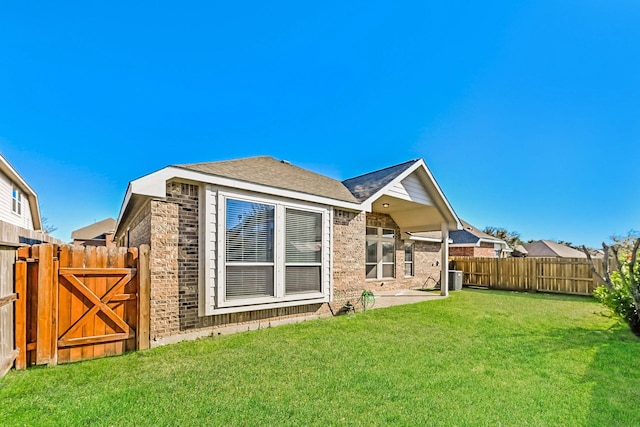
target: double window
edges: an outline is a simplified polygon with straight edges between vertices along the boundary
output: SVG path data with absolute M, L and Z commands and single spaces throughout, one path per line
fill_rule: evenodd
M 324 229 L 326 211 L 298 206 L 287 203 L 231 196 L 221 197 L 224 208 L 218 213 L 223 214 L 224 232 L 224 255 L 223 270 L 218 282 L 217 307 L 224 307 L 262 304 L 319 298 L 323 298 L 328 282 L 324 260 L 328 255 L 324 249 L 328 243 L 329 235 Z
M 395 277 L 395 231 L 392 229 L 373 227 L 366 227 L 366 279 L 386 279 Z
M 19 189 L 18 189 L 14 186 L 12 189 L 12 212 L 17 213 L 15 214 L 21 215 L 22 211 L 22 194 Z

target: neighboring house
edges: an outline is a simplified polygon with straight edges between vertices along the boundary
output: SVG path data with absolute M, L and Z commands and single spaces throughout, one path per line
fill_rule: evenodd
M 41 232 L 42 225 L 37 196 L 35 192 L 4 157 L 0 154 L 0 241 L 17 244 L 22 243 L 39 243 L 48 237 Z
M 450 256 L 461 256 L 491 258 L 505 258 L 511 255 L 512 250 L 505 241 L 481 231 L 461 219 L 462 230 L 451 231 L 450 236 L 452 242 L 450 246 Z
M 527 257 L 547 257 L 570 258 L 586 258 L 586 256 L 583 252 L 553 241 L 545 240 L 539 240 L 524 245 L 527 252 Z
M 364 289 L 398 289 L 419 286 L 430 276 L 447 278 L 448 233 L 461 227 L 457 217 L 422 159 L 414 160 L 341 182 L 269 157 L 254 157 L 237 160 L 170 166 L 130 182 L 117 222 L 115 240 L 121 246 L 151 245 L 151 339 L 161 342 L 171 336 L 184 333 L 203 334 L 216 326 L 326 313 L 334 288 L 358 294 Z M 446 238 L 415 238 L 410 233 L 437 231 Z M 446 295 L 448 287 L 442 286 L 442 293 Z
M 112 218 L 108 218 L 103 220 L 82 228 L 73 231 L 71 236 L 74 245 L 95 246 L 106 246 L 110 247 L 115 246 L 113 239 L 116 224 L 116 220 Z
M 528 256 L 528 252 L 524 247 L 523 245 L 519 244 L 514 247 L 512 254 L 513 257 L 526 257 Z

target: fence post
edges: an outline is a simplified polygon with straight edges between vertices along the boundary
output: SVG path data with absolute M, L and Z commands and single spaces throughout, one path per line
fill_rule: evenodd
M 17 295 L 17 299 L 15 302 L 15 329 L 14 333 L 15 345 L 18 352 L 15 362 L 15 370 L 26 369 L 27 361 L 27 331 L 26 327 L 27 321 L 27 261 L 17 261 L 15 264 L 15 292 Z
M 52 316 L 55 315 L 53 304 L 54 304 L 53 275 L 54 271 L 53 254 L 53 246 L 50 244 L 40 244 L 39 249 L 38 276 L 37 317 L 36 364 L 40 365 L 45 364 L 55 364 L 52 352 L 53 348 L 57 347 L 57 339 L 55 345 L 52 341 L 58 337 L 53 337 L 53 333 Z
M 147 244 L 139 246 L 137 270 L 138 278 L 138 328 L 136 332 L 138 350 L 148 349 L 150 346 L 150 248 Z

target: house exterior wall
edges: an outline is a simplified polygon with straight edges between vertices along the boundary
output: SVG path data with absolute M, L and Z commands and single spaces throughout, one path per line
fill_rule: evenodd
M 138 246 L 144 243 L 150 244 L 151 290 L 150 315 L 150 332 L 152 345 L 158 345 L 168 338 L 183 334 L 213 332 L 217 327 L 234 325 L 239 326 L 258 322 L 267 323 L 302 316 L 317 315 L 329 312 L 325 304 L 313 304 L 208 316 L 199 316 L 199 209 L 199 184 L 172 181 L 167 184 L 166 199 L 161 201 L 154 200 L 148 203 L 132 221 L 128 231 L 130 246 Z
M 462 256 L 484 258 L 496 258 L 495 252 L 494 245 L 490 243 L 486 243 L 482 242 L 480 247 L 473 246 L 465 247 L 450 247 L 449 252 L 450 256 Z
M 368 279 L 363 282 L 362 286 L 374 292 L 378 289 L 403 289 L 420 287 L 431 277 L 437 281 L 440 280 L 440 272 L 441 244 L 437 243 L 416 241 L 406 241 L 401 239 L 400 229 L 391 216 L 381 213 L 373 212 L 366 214 L 366 226 L 371 227 L 381 227 L 395 230 L 395 278 L 390 278 L 378 280 Z M 405 255 L 404 248 L 404 242 L 409 243 L 414 243 L 414 275 L 409 277 L 404 276 Z M 363 261 L 357 268 L 364 273 L 364 260 L 365 246 L 363 242 L 361 249 L 363 256 Z
M 287 307 L 204 316 L 199 308 L 201 287 L 199 275 L 200 265 L 200 211 L 199 198 L 202 193 L 198 182 L 169 181 L 166 186 L 166 198 L 162 200 L 152 200 L 144 206 L 130 223 L 124 238 L 129 246 L 150 245 L 151 288 L 150 315 L 150 333 L 153 346 L 173 340 L 178 336 L 193 334 L 200 336 L 214 333 L 218 327 L 238 326 L 314 316 L 329 314 L 328 304 L 306 304 Z M 362 290 L 397 289 L 421 286 L 431 275 L 437 282 L 440 274 L 440 243 L 414 242 L 414 277 L 404 277 L 404 242 L 400 237 L 400 230 L 388 214 L 356 212 L 333 209 L 333 220 L 331 261 L 333 274 L 332 280 L 334 289 L 354 291 L 358 293 Z M 365 254 L 366 242 L 365 229 L 366 225 L 396 229 L 396 279 L 365 280 Z
M 19 215 L 12 211 L 12 199 L 13 183 L 7 176 L 0 172 L 0 220 L 28 230 L 34 230 L 33 223 L 29 201 L 26 194 L 22 193 L 22 201 L 21 214 Z
M 333 285 L 335 289 L 346 291 L 349 290 L 363 290 L 365 279 L 365 234 L 366 214 L 363 212 L 356 212 L 334 209 L 333 224 Z

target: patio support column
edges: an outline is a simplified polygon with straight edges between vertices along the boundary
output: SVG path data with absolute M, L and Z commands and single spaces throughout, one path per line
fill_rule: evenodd
M 448 296 L 448 289 L 449 267 L 448 261 L 449 255 L 449 235 L 448 224 L 443 222 L 441 225 L 442 236 L 441 255 L 441 296 Z

